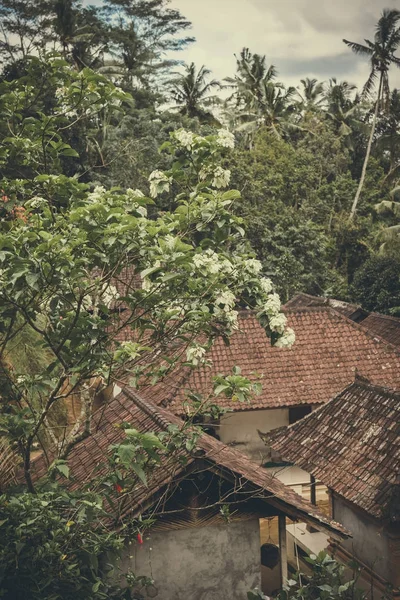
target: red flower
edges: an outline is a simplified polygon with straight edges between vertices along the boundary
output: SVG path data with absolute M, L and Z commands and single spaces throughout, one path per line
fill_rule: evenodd
M 118 484 L 115 484 L 114 488 L 115 486 L 115 488 L 118 493 L 122 493 L 123 489 L 122 486 L 117 483 Z
M 142 533 L 138 533 L 137 536 L 137 540 L 139 544 L 143 544 L 143 538 L 141 534 Z

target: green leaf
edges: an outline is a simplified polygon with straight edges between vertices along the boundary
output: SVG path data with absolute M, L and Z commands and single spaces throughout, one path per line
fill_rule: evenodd
M 219 384 L 214 390 L 214 395 L 218 396 L 219 394 L 228 389 L 229 389 L 229 385 L 227 384 Z
M 70 472 L 69 468 L 67 464 L 57 464 L 55 468 L 56 468 L 58 472 L 62 474 L 64 477 L 69 478 L 69 472 Z
M 237 190 L 229 190 L 225 192 L 224 192 L 222 196 L 222 200 L 233 200 L 237 199 L 241 197 L 241 193 Z
M 131 465 L 132 470 L 134 471 L 145 486 L 147 486 L 147 480 L 146 475 L 143 469 L 140 465 L 134 463 L 134 464 Z
M 135 446 L 130 444 L 121 444 L 118 449 L 118 455 L 123 465 L 128 468 L 131 468 L 137 451 Z

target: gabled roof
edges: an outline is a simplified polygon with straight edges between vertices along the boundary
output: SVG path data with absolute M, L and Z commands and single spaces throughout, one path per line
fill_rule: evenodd
M 388 342 L 399 347 L 400 347 L 400 318 L 375 313 L 371 313 L 362 321 L 362 325 L 370 331 L 384 339 Z
M 357 380 L 333 399 L 296 423 L 263 435 L 263 439 L 287 460 L 301 467 L 334 491 L 375 517 L 396 519 L 391 513 L 391 503 L 397 482 L 396 478 L 400 470 L 400 393 Z
M 285 308 L 293 310 L 294 309 L 310 307 L 323 306 L 331 307 L 332 308 L 349 318 L 358 322 L 368 315 L 368 311 L 365 311 L 360 305 L 330 298 L 314 296 L 301 292 L 297 294 L 285 304 Z
M 184 478 L 186 470 L 190 467 L 193 474 L 198 463 L 198 469 L 204 471 L 206 464 L 210 470 L 215 468 L 222 477 L 226 474 L 234 475 L 238 487 L 249 486 L 257 492 L 257 498 L 261 499 L 294 519 L 302 519 L 338 538 L 348 537 L 348 532 L 340 525 L 327 518 L 306 500 L 291 490 L 261 467 L 249 460 L 246 456 L 205 433 L 199 438 L 194 454 L 183 449 L 187 459 L 184 465 L 176 459 L 165 461 L 150 473 L 147 487 L 139 483 L 132 492 L 124 514 L 133 516 L 151 506 L 156 500 L 160 491 L 172 485 L 174 481 Z M 90 483 L 93 479 L 107 469 L 106 459 L 111 445 L 122 439 L 123 433 L 116 425 L 126 422 L 141 432 L 158 432 L 166 430 L 169 424 L 183 425 L 183 421 L 168 411 L 154 405 L 140 397 L 134 390 L 126 388 L 104 408 L 97 411 L 94 433 L 76 445 L 69 454 L 68 462 L 73 478 L 72 488 L 76 489 Z M 45 461 L 41 458 L 33 462 L 32 469 L 35 479 L 40 477 L 46 473 Z
M 234 411 L 295 406 L 303 404 L 323 404 L 353 381 L 356 371 L 377 384 L 400 389 L 400 350 L 370 333 L 360 325 L 348 319 L 331 308 L 324 306 L 285 311 L 289 324 L 295 331 L 296 341 L 290 350 L 273 347 L 251 311 L 242 311 L 239 320 L 239 330 L 232 336 L 229 347 L 221 339 L 217 340 L 207 356 L 212 362 L 211 367 L 204 366 L 192 370 L 185 368 L 176 371 L 155 388 L 150 388 L 150 400 L 167 407 L 177 414 L 185 414 L 186 389 L 206 394 L 211 388 L 212 377 L 219 374 L 231 374 L 233 366 L 240 366 L 243 374 L 255 380 L 259 376 L 263 391 L 249 403 L 233 402 L 222 395 L 218 396 L 218 404 Z M 143 388 L 142 393 L 147 397 L 147 391 Z

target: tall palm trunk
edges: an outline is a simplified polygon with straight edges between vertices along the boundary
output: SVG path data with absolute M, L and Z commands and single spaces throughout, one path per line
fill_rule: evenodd
M 380 78 L 377 101 L 376 102 L 371 130 L 368 142 L 367 149 L 364 161 L 361 175 L 359 183 L 355 197 L 352 206 L 349 218 L 350 222 L 354 219 L 360 197 L 364 184 L 366 173 L 371 151 L 374 133 L 375 131 L 377 119 L 380 103 L 382 93 L 384 72 L 381 70 Z

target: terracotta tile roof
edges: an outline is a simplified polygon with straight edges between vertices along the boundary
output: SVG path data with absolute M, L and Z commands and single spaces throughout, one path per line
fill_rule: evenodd
M 378 335 L 388 342 L 397 346 L 400 346 L 400 318 L 393 317 L 376 313 L 371 313 L 362 321 L 362 325 L 371 332 Z
M 303 293 L 298 293 L 285 304 L 285 308 L 293 310 L 294 309 L 321 306 L 328 306 L 332 308 L 351 319 L 359 322 L 368 315 L 368 311 L 365 311 L 360 305 L 339 300 L 315 296 Z
M 296 423 L 287 427 L 280 428 L 263 436 L 267 444 L 277 451 L 287 460 L 294 463 L 304 469 L 337 493 L 377 518 L 388 517 L 397 476 L 400 472 L 400 394 L 381 387 L 373 386 L 358 379 L 333 399 Z
M 198 441 L 194 455 L 187 452 L 187 462 L 184 466 L 175 460 L 165 462 L 154 470 L 149 477 L 148 486 L 139 485 L 133 490 L 126 514 L 132 515 L 145 509 L 151 505 L 156 494 L 179 477 L 183 478 L 185 470 L 191 466 L 195 469 L 197 462 L 199 470 L 204 471 L 204 462 L 223 477 L 225 473 L 234 474 L 243 485 L 243 481 L 257 490 L 257 496 L 294 519 L 301 519 L 311 523 L 339 538 L 348 537 L 349 533 L 339 524 L 327 518 L 306 500 L 288 488 L 276 478 L 238 451 L 227 446 L 204 432 Z M 122 437 L 122 430 L 114 426 L 123 422 L 128 422 L 141 432 L 157 432 L 165 430 L 169 424 L 183 425 L 183 421 L 172 413 L 154 405 L 140 397 L 134 390 L 126 388 L 103 409 L 96 412 L 96 430 L 92 435 L 76 445 L 69 454 L 68 463 L 74 478 L 71 488 L 76 489 L 91 482 L 95 475 L 102 473 L 107 467 L 98 468 L 105 462 L 110 445 L 118 442 Z M 35 478 L 42 476 L 46 470 L 43 458 L 39 458 L 31 465 Z
M 212 377 L 218 374 L 229 374 L 234 366 L 240 366 L 243 374 L 254 379 L 256 373 L 261 376 L 262 390 L 260 396 L 254 396 L 250 404 L 230 401 L 222 396 L 218 397 L 218 404 L 234 411 L 267 408 L 287 407 L 303 404 L 320 404 L 327 401 L 353 381 L 356 371 L 377 384 L 400 389 L 400 353 L 398 349 L 370 333 L 360 325 L 355 323 L 328 307 L 309 308 L 285 311 L 290 325 L 296 332 L 296 342 L 291 349 L 273 348 L 251 311 L 243 311 L 239 319 L 240 329 L 232 337 L 228 347 L 219 339 L 207 356 L 212 362 L 212 367 L 201 367 L 190 371 L 187 367 L 176 371 L 155 388 L 150 388 L 150 400 L 167 407 L 179 414 L 184 414 L 185 390 L 205 393 L 211 389 Z M 147 397 L 147 390 L 143 389 L 142 394 Z

